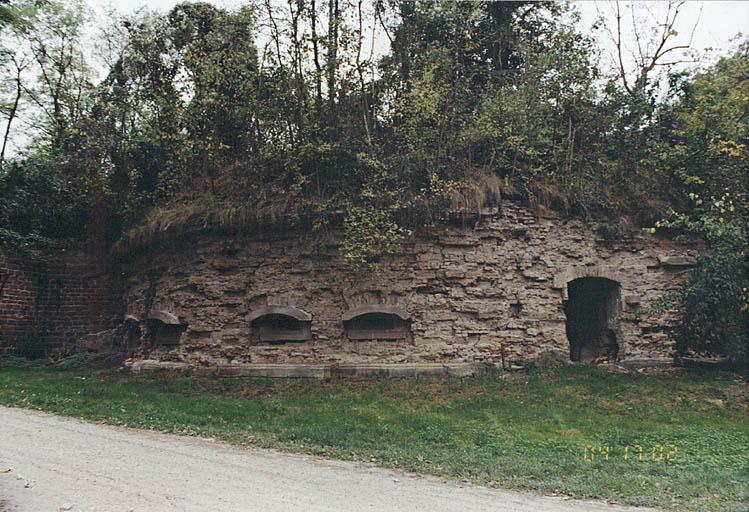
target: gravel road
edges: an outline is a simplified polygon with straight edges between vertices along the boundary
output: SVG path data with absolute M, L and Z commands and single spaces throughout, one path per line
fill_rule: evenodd
M 326 460 L 314 457 L 285 454 L 270 450 L 246 449 L 215 441 L 99 425 L 28 410 L 0 407 L 0 512 L 52 512 L 61 510 L 114 512 L 127 511 L 267 512 L 300 510 L 305 512 L 366 510 L 439 512 L 444 511 L 606 511 L 633 510 L 597 503 L 497 490 L 377 468 L 362 464 Z

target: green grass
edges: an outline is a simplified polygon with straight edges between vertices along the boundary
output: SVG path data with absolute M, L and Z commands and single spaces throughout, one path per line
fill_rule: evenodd
M 475 481 L 489 485 L 610 500 L 615 502 L 678 509 L 734 511 L 749 511 L 749 394 L 745 381 L 726 375 L 651 376 L 636 374 L 613 374 L 588 366 L 568 366 L 550 370 L 472 379 L 432 379 L 319 382 L 315 381 L 189 377 L 168 374 L 136 376 L 7 362 L 0 364 L 0 404 L 31 408 L 107 423 L 190 435 L 213 436 L 236 443 L 266 446 L 336 458 L 372 461 L 381 465 Z M 609 447 L 609 460 L 584 461 L 585 446 Z M 652 447 L 657 444 L 665 446 L 663 460 L 653 460 Z M 669 445 L 678 446 L 674 460 L 668 461 Z M 642 461 L 634 445 L 644 446 Z M 624 447 L 629 446 L 629 460 L 624 460 Z

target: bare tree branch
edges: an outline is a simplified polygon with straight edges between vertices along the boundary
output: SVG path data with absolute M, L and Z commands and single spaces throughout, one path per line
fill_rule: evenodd
M 622 52 L 621 22 L 621 15 L 619 1 L 616 0 L 616 36 L 615 43 L 617 50 L 620 74 L 624 88 L 629 94 L 633 94 L 633 91 L 629 85 L 626 74 Z

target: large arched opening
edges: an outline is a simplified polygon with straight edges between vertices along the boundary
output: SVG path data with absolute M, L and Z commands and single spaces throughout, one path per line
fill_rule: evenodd
M 598 360 L 616 360 L 619 353 L 619 338 L 618 320 L 620 308 L 620 284 L 616 281 L 602 277 L 581 277 L 567 282 L 567 293 L 568 299 L 565 305 L 566 325 L 566 332 L 570 347 L 570 359 L 574 361 L 592 362 Z

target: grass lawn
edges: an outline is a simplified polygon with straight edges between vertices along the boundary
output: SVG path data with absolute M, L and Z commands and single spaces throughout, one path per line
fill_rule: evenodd
M 507 374 L 478 378 L 343 381 L 325 382 L 296 380 L 224 379 L 163 374 L 136 376 L 79 369 L 61 369 L 10 361 L 0 363 L 0 404 L 31 408 L 107 423 L 191 435 L 212 436 L 236 443 L 259 445 L 344 459 L 373 461 L 381 465 L 469 480 L 496 486 L 611 500 L 620 503 L 678 509 L 734 511 L 749 511 L 749 391 L 746 382 L 729 375 L 650 376 L 638 374 L 614 374 L 589 366 L 568 366 L 525 374 Z

